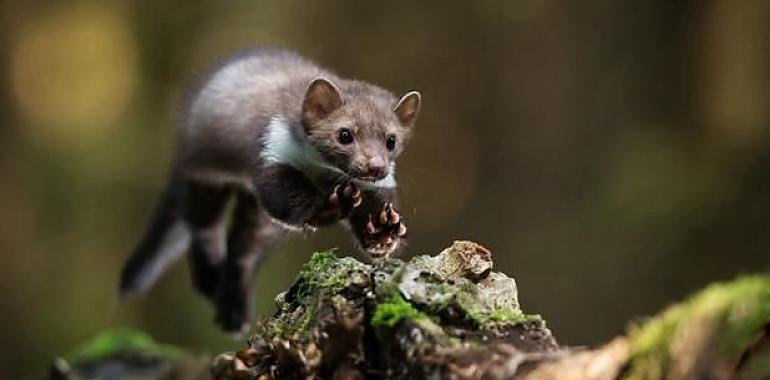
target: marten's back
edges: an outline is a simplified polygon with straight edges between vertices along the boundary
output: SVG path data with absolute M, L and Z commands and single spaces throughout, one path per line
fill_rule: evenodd
M 217 172 L 221 175 L 237 175 L 242 173 L 260 152 L 254 151 L 261 145 L 259 141 L 262 131 L 272 118 L 279 115 L 291 125 L 298 125 L 301 111 L 301 105 L 308 85 L 314 78 L 322 76 L 333 80 L 337 79 L 336 75 L 288 50 L 276 49 L 258 49 L 248 54 L 242 55 L 228 62 L 216 70 L 194 98 L 179 136 L 179 146 L 180 162 L 188 172 Z

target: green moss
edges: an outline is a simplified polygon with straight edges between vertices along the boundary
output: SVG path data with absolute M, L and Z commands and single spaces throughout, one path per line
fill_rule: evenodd
M 742 351 L 755 335 L 765 324 L 770 323 L 770 276 L 746 277 L 728 285 L 718 285 L 707 288 L 704 292 L 702 302 L 724 303 L 728 305 L 724 320 L 726 334 L 722 348 L 725 353 L 732 354 Z
M 154 341 L 150 335 L 144 332 L 128 328 L 120 328 L 102 333 L 93 338 L 74 350 L 67 358 L 70 362 L 75 363 L 90 362 L 104 359 L 123 352 L 135 352 L 140 351 L 147 354 L 155 355 L 162 358 L 171 358 L 179 355 L 181 350 L 173 346 L 158 343 Z
M 298 333 L 304 336 L 308 336 L 315 321 L 321 293 L 326 297 L 330 297 L 355 284 L 368 280 L 370 271 L 366 265 L 350 257 L 337 258 L 333 250 L 314 252 L 297 276 L 295 281 L 294 290 L 277 299 L 279 312 L 268 324 L 270 334 L 285 337 Z
M 316 288 L 324 286 L 325 280 L 320 274 L 328 272 L 333 266 L 337 259 L 333 250 L 326 250 L 328 251 L 314 252 L 308 262 L 304 264 L 303 268 L 298 275 L 298 279 L 302 281 L 306 285 L 311 288 Z
M 631 326 L 629 333 L 631 340 L 630 355 L 633 365 L 633 369 L 629 371 L 628 379 L 662 379 L 669 364 L 668 347 L 672 338 L 684 315 L 685 309 L 683 305 L 677 305 L 669 308 L 660 316 L 645 323 L 643 327 Z
M 680 304 L 670 307 L 659 316 L 647 321 L 642 325 L 634 325 L 629 328 L 631 367 L 628 379 L 654 379 L 664 377 L 671 363 L 670 350 L 676 339 L 684 339 L 679 332 L 684 328 L 692 328 L 694 323 L 701 323 L 699 327 L 711 334 L 711 342 L 720 358 L 729 361 L 734 361 L 759 330 L 770 321 L 770 276 L 749 276 L 727 283 L 713 284 Z
M 317 309 L 318 307 L 316 303 L 312 303 L 306 308 L 304 317 L 302 323 L 299 328 L 300 332 L 306 335 L 310 333 L 310 328 L 315 320 Z
M 482 328 L 488 328 L 493 326 L 510 325 L 539 322 L 544 321 L 540 315 L 532 314 L 526 314 L 517 309 L 500 309 L 484 310 L 476 306 L 465 308 L 466 316 L 474 321 Z
M 371 319 L 371 326 L 392 328 L 404 319 L 408 319 L 416 321 L 429 318 L 425 314 L 415 309 L 413 305 L 404 299 L 401 295 L 396 293 L 385 301 L 378 304 Z
M 298 279 L 307 292 L 312 293 L 319 289 L 334 292 L 338 291 L 349 285 L 352 273 L 358 271 L 364 273 L 368 273 L 366 265 L 350 257 L 337 258 L 334 253 L 335 249 L 313 253 L 310 260 L 304 265 L 298 276 Z

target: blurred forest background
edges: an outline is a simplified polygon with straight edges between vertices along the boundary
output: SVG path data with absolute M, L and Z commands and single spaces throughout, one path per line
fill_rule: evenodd
M 297 1 L 77 1 L 5 1 L 0 4 L 0 252 L 0 379 L 24 377 L 103 328 L 126 325 L 143 328 L 165 341 L 208 353 L 240 346 L 214 328 L 212 310 L 190 287 L 185 263 L 178 263 L 148 296 L 118 306 L 115 297 L 120 266 L 145 228 L 168 171 L 174 125 L 188 90 L 214 63 L 244 47 L 263 44 L 291 47 L 346 76 L 361 78 L 401 93 L 418 88 L 425 100 L 415 136 L 400 162 L 400 189 L 412 237 L 408 253 L 435 253 L 458 237 L 480 241 L 496 253 L 498 269 L 516 277 L 525 311 L 543 314 L 563 344 L 596 344 L 624 330 L 627 322 L 648 315 L 709 282 L 770 268 L 770 2 L 762 0 L 644 1 L 558 1 L 554 0 L 423 2 Z M 258 313 L 270 313 L 274 294 L 288 285 L 311 250 L 336 246 L 351 253 L 350 237 L 340 228 L 286 242 L 258 276 Z

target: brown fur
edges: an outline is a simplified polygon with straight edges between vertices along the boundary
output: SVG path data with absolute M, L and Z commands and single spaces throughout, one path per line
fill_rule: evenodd
M 412 126 L 419 107 L 419 96 L 410 96 L 408 102 L 400 102 L 391 93 L 372 85 L 357 81 L 345 81 L 341 90 L 334 84 L 322 79 L 317 82 L 328 83 L 318 86 L 311 86 L 305 99 L 306 111 L 303 115 L 303 122 L 310 142 L 327 160 L 354 177 L 366 177 L 366 163 L 377 156 L 385 163 L 390 163 L 402 152 L 405 143 L 411 135 Z M 353 134 L 354 140 L 352 144 L 342 144 L 337 140 L 341 129 L 347 129 Z M 319 112 L 312 106 L 321 104 L 334 107 L 323 111 L 323 118 L 317 118 Z M 392 134 L 396 139 L 395 150 L 389 151 L 386 147 L 386 141 Z M 387 168 L 381 177 L 388 175 Z M 314 87 L 321 87 L 321 90 L 314 91 Z
M 148 232 L 127 263 L 122 274 L 120 289 L 123 296 L 147 290 L 163 269 L 182 250 L 189 247 L 191 273 L 195 287 L 216 306 L 218 324 L 227 331 L 239 331 L 250 322 L 251 282 L 256 271 L 275 243 L 283 238 L 285 228 L 314 228 L 346 219 L 361 248 L 373 255 L 381 256 L 393 253 L 405 238 L 406 226 L 397 211 L 395 183 L 389 171 L 410 136 L 420 103 L 419 93 L 412 92 L 399 99 L 384 89 L 364 82 L 344 79 L 289 51 L 274 49 L 262 49 L 231 61 L 215 72 L 194 98 L 179 134 L 177 156 L 167 193 Z M 227 226 L 226 207 L 232 197 L 236 197 L 231 224 Z M 348 129 L 354 138 L 350 144 L 339 142 L 341 129 Z M 356 183 L 380 180 L 386 182 L 358 189 Z M 395 148 L 388 149 L 387 142 L 392 135 L 396 140 Z

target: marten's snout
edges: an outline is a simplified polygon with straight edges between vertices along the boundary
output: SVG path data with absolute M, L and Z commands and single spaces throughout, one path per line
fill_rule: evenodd
M 368 160 L 365 165 L 365 176 L 371 178 L 380 179 L 384 178 L 387 174 L 387 164 L 383 158 L 379 157 L 373 157 Z

